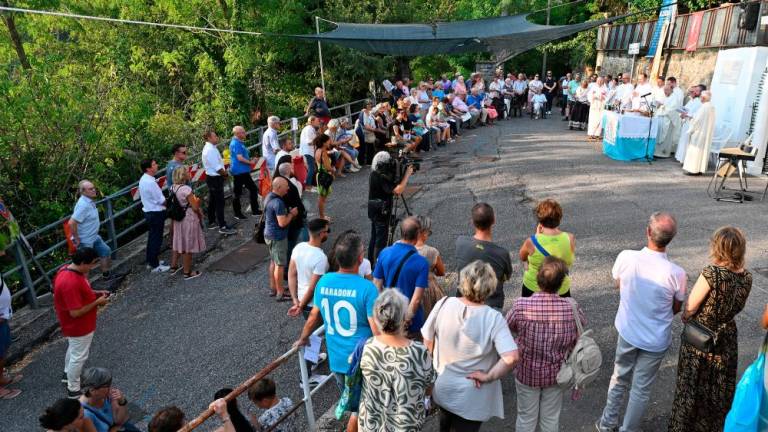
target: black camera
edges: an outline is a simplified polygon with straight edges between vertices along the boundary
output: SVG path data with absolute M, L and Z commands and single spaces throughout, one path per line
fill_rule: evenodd
M 380 165 L 379 172 L 395 183 L 399 183 L 404 176 L 406 171 L 409 166 L 413 166 L 413 171 L 415 172 L 420 170 L 420 160 L 403 155 L 401 151 L 397 156 L 393 155 L 387 163 Z

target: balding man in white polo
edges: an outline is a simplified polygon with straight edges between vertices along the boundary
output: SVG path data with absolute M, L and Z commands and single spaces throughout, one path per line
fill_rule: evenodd
M 76 248 L 87 247 L 93 248 L 96 252 L 100 259 L 100 264 L 103 279 L 111 279 L 113 275 L 110 273 L 111 261 L 111 249 L 99 235 L 100 221 L 99 213 L 96 204 L 97 190 L 93 183 L 86 179 L 79 181 L 78 190 L 80 197 L 75 205 L 73 213 L 68 222 L 71 233 L 70 240 Z

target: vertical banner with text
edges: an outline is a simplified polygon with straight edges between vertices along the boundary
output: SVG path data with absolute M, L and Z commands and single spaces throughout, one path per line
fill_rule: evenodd
M 648 58 L 654 58 L 658 47 L 663 47 L 665 36 L 662 32 L 665 24 L 670 24 L 673 22 L 677 9 L 677 0 L 664 0 L 662 4 L 657 22 L 649 44 L 649 47 L 646 56 Z
M 698 44 L 698 38 L 699 38 L 704 15 L 704 11 L 700 11 L 695 13 L 690 16 L 689 21 L 689 25 L 690 29 L 686 40 L 685 51 L 691 52 L 696 51 Z

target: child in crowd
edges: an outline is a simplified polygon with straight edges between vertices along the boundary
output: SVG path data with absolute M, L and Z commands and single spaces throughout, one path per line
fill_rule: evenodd
M 260 430 L 265 430 L 273 425 L 285 414 L 293 407 L 293 403 L 289 397 L 278 398 L 274 381 L 268 378 L 263 378 L 250 387 L 248 391 L 248 398 L 253 404 L 264 411 L 258 418 L 252 415 L 252 422 Z M 276 432 L 293 432 L 297 431 L 293 420 L 293 416 L 290 416 L 275 429 Z

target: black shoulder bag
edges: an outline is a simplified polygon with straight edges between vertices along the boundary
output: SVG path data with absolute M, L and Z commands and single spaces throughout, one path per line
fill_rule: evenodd
M 691 317 L 685 324 L 682 334 L 682 340 L 686 343 L 705 353 L 711 353 L 718 341 L 718 332 L 711 329 Z M 715 272 L 715 286 L 719 285 L 718 272 Z M 699 307 L 700 309 L 703 304 L 708 299 L 711 294 L 711 289 L 710 292 Z M 732 296 L 731 310 L 733 306 L 733 298 Z

